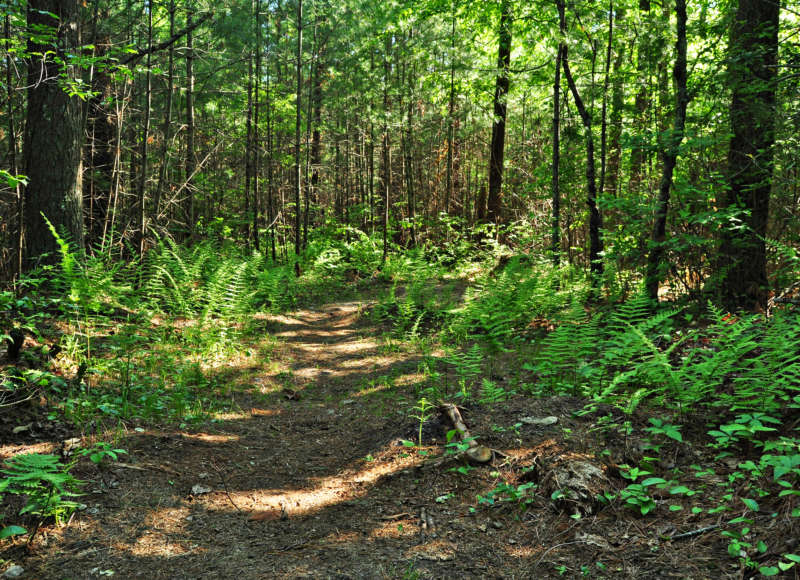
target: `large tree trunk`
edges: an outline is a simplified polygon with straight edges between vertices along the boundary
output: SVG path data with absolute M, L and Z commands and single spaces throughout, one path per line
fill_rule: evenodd
M 663 167 L 656 209 L 652 240 L 652 248 L 648 257 L 646 279 L 646 290 L 651 299 L 657 300 L 658 296 L 659 281 L 663 276 L 663 261 L 666 224 L 672 178 L 677 159 L 680 144 L 683 139 L 687 108 L 689 100 L 687 88 L 687 49 L 686 26 L 687 19 L 686 0 L 676 0 L 677 31 L 676 50 L 676 58 L 673 74 L 677 88 L 674 126 L 672 132 L 667 134 L 662 155 Z
M 773 0 L 739 0 L 738 10 L 731 28 L 729 48 L 729 82 L 733 91 L 730 110 L 732 134 L 728 157 L 729 188 L 723 201 L 728 222 L 723 226 L 719 268 L 721 300 L 729 308 L 753 309 L 766 306 L 767 286 L 765 237 L 767 228 L 775 136 L 777 56 L 780 3 Z
M 23 147 L 26 174 L 30 180 L 25 188 L 24 221 L 26 236 L 25 261 L 27 268 L 40 263 L 54 263 L 58 261 L 57 244 L 43 221 L 42 214 L 59 230 L 68 236 L 78 249 L 83 249 L 81 170 L 81 155 L 83 139 L 82 106 L 79 97 L 68 95 L 62 82 L 64 75 L 75 79 L 76 71 L 69 64 L 69 54 L 76 54 L 80 45 L 79 0 L 29 0 L 27 17 L 29 27 L 50 27 L 54 31 L 51 39 L 43 40 L 41 33 L 28 41 L 28 52 L 32 55 L 28 73 L 28 105 Z M 64 62 L 67 66 L 61 71 L 57 60 Z M 42 59 L 41 54 L 48 54 L 47 59 Z
M 506 99 L 509 88 L 509 74 L 511 49 L 510 12 L 510 5 L 508 0 L 504 0 L 501 7 L 501 15 L 499 31 L 498 70 L 494 98 L 494 117 L 489 168 L 489 185 L 486 220 L 499 225 L 502 203 L 502 184 L 504 159 L 505 129 L 507 110 L 507 104 Z

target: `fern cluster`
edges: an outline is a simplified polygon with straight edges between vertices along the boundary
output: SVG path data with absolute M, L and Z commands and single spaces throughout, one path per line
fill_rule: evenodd
M 538 317 L 548 317 L 568 306 L 571 296 L 582 295 L 584 284 L 579 273 L 569 268 L 557 269 L 543 262 L 532 264 L 521 256 L 513 257 L 500 272 L 489 272 L 476 282 L 467 292 L 463 306 L 455 311 L 449 331 L 458 340 L 478 338 L 498 351 L 514 337 L 522 333 L 531 322 Z
M 693 327 L 677 324 L 681 309 L 663 309 L 653 313 L 654 306 L 643 295 L 607 312 L 586 313 L 577 303 L 565 313 L 559 325 L 542 343 L 534 361 L 526 365 L 549 390 L 566 391 L 591 397 L 597 401 L 614 403 L 630 413 L 643 399 L 680 409 L 704 406 L 736 411 L 759 411 L 776 414 L 787 407 L 800 409 L 800 318 L 790 313 L 779 313 L 767 322 L 760 316 L 731 316 L 709 305 L 707 323 Z

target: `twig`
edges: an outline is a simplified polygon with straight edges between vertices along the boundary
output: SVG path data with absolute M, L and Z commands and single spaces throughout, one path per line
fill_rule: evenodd
M 696 536 L 715 529 L 721 527 L 720 524 L 717 524 L 705 527 L 695 530 L 671 536 L 668 539 L 671 541 Z
M 242 509 L 235 503 L 231 496 L 228 488 L 226 479 L 221 468 L 217 465 L 215 461 L 211 461 L 211 466 L 218 475 L 225 492 L 226 496 L 235 509 L 242 514 Z

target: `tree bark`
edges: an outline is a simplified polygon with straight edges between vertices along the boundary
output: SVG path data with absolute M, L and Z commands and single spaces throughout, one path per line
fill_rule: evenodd
M 166 180 L 172 117 L 172 103 L 174 88 L 174 47 L 170 45 L 168 57 L 167 84 L 167 89 L 165 105 L 164 120 L 162 130 L 162 143 L 160 159 L 159 174 L 153 201 L 153 214 L 157 221 L 159 215 L 162 195 Z M 170 37 L 174 36 L 175 30 L 175 1 L 171 0 L 168 6 L 169 19 Z
M 600 256 L 603 250 L 601 234 L 602 218 L 597 203 L 597 194 L 595 174 L 594 142 L 591 116 L 584 103 L 578 91 L 569 67 L 568 52 L 567 44 L 563 44 L 562 65 L 566 79 L 584 126 L 586 145 L 586 156 L 587 204 L 589 208 L 589 261 L 593 287 L 599 286 L 600 278 L 603 272 L 603 264 Z M 562 37 L 566 34 L 566 21 L 564 0 L 557 0 Z
M 720 298 L 727 308 L 757 309 L 766 307 L 767 292 L 766 249 L 764 239 L 767 229 L 775 136 L 777 58 L 780 3 L 773 0 L 740 0 L 730 33 L 728 78 L 733 91 L 730 112 L 732 133 L 728 157 L 728 172 L 729 188 L 723 200 L 727 223 L 723 224 L 718 271 L 720 278 Z
M 390 140 L 388 124 L 389 110 L 390 105 L 389 94 L 390 73 L 391 69 L 389 58 L 392 40 L 391 36 L 387 33 L 385 37 L 384 48 L 383 104 L 382 153 L 382 187 L 384 196 L 383 205 L 383 221 L 382 225 L 383 245 L 382 263 L 385 263 L 388 255 L 388 232 L 390 212 L 389 205 L 391 185 L 391 171 Z
M 195 80 L 193 68 L 194 59 L 193 42 L 193 0 L 186 0 L 187 10 L 186 57 L 186 152 L 185 169 L 186 197 L 184 203 L 184 210 L 187 227 L 187 237 L 191 239 L 194 235 L 195 220 L 195 209 L 194 188 L 192 183 L 194 174 L 196 169 L 195 144 L 194 84 Z
M 296 21 L 297 31 L 296 64 L 296 89 L 295 144 L 294 184 L 295 194 L 295 271 L 298 277 L 300 275 L 301 231 L 302 220 L 301 193 L 302 186 L 301 177 L 301 134 L 302 112 L 302 55 L 303 33 L 303 0 L 297 0 L 297 7 Z
M 652 238 L 652 246 L 648 257 L 646 277 L 646 292 L 653 301 L 658 299 L 659 282 L 663 275 L 664 247 L 666 224 L 672 180 L 680 145 L 684 136 L 686 113 L 689 100 L 687 88 L 687 48 L 686 25 L 687 21 L 686 0 L 675 0 L 677 21 L 676 57 L 673 73 L 677 90 L 674 126 L 672 130 L 665 138 L 666 142 L 662 153 L 663 165 L 655 216 Z
M 511 33 L 510 28 L 511 20 L 509 0 L 503 0 L 501 7 L 501 15 L 499 29 L 498 59 L 497 63 L 498 69 L 494 98 L 494 116 L 489 167 L 489 184 L 486 219 L 490 223 L 500 225 L 501 220 L 503 168 L 504 162 L 505 129 L 507 110 L 506 96 L 509 90 L 509 76 L 511 45 Z
M 25 172 L 29 179 L 24 195 L 24 219 L 26 245 L 24 255 L 25 266 L 29 268 L 42 263 L 55 263 L 59 260 L 57 244 L 43 221 L 42 214 L 81 251 L 84 243 L 82 211 L 81 158 L 83 139 L 83 113 L 80 97 L 68 95 L 62 81 L 76 78 L 76 69 L 69 63 L 70 55 L 76 54 L 80 45 L 79 13 L 81 8 L 78 0 L 29 0 L 27 18 L 29 27 L 49 27 L 53 30 L 52 38 L 43 39 L 41 34 L 29 39 L 27 52 L 32 55 L 28 71 L 28 104 L 23 147 Z M 65 66 L 60 71 L 59 61 Z
M 148 39 L 148 50 L 146 60 L 144 117 L 139 155 L 140 161 L 140 172 L 137 190 L 137 221 L 136 246 L 140 257 L 144 255 L 145 246 L 146 218 L 146 186 L 149 166 L 148 152 L 151 115 L 152 87 L 151 60 L 151 53 L 149 49 L 152 45 L 152 0 L 149 0 L 147 7 L 148 19 L 147 35 Z
M 553 105 L 552 138 L 553 145 L 552 158 L 552 228 L 551 241 L 552 261 L 555 266 L 560 265 L 560 186 L 559 182 L 560 146 L 560 93 L 561 77 L 560 77 L 564 44 L 559 42 L 556 59 L 553 89 Z
M 13 97 L 14 91 L 12 81 L 12 65 L 11 50 L 6 50 L 6 76 L 7 106 L 6 110 L 9 147 L 8 152 L 9 169 L 12 175 L 16 176 L 18 172 L 17 157 L 16 129 L 14 119 L 14 101 Z M 24 223 L 24 206 L 23 189 L 18 181 L 14 186 L 17 207 L 16 226 L 14 267 L 17 280 L 23 273 Z M 4 20 L 4 37 L 9 48 L 12 42 L 10 23 L 10 16 L 7 11 Z
M 260 238 L 258 229 L 260 208 L 260 192 L 259 188 L 260 166 L 260 152 L 261 146 L 259 133 L 260 111 L 261 63 L 261 52 L 262 48 L 261 35 L 261 0 L 255 0 L 256 47 L 255 52 L 255 89 L 254 112 L 253 145 L 253 217 L 252 224 L 254 247 L 256 252 L 260 251 Z

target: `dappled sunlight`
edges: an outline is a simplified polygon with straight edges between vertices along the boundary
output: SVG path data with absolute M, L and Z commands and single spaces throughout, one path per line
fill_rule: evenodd
M 530 558 L 542 550 L 539 548 L 535 548 L 529 545 L 524 545 L 514 544 L 512 545 L 508 545 L 505 549 L 506 553 L 511 557 L 518 558 Z
M 374 369 L 382 367 L 388 367 L 397 361 L 393 358 L 382 356 L 365 357 L 367 356 L 341 361 L 338 366 L 344 369 Z
M 152 511 L 144 520 L 147 526 L 132 543 L 113 542 L 113 547 L 118 550 L 127 552 L 134 556 L 147 557 L 159 557 L 168 558 L 182 555 L 198 547 L 188 543 L 186 539 L 175 539 L 182 538 L 186 535 L 185 524 L 190 512 L 188 508 L 166 508 Z
M 398 539 L 406 537 L 413 537 L 419 535 L 419 529 L 418 518 L 408 514 L 403 514 L 401 518 L 392 518 L 377 526 L 370 530 L 369 539 Z
M 29 444 L 24 443 L 18 444 L 4 445 L 0 446 L 0 459 L 7 459 L 15 455 L 22 453 L 29 453 L 52 454 L 57 451 L 57 444 L 53 442 L 39 442 L 41 443 Z
M 237 435 L 222 435 L 203 433 L 182 433 L 182 438 L 187 439 L 201 441 L 207 443 L 223 444 L 231 442 L 239 441 L 240 437 Z
M 229 510 L 232 502 L 240 510 L 258 512 L 279 512 L 283 509 L 289 517 L 306 515 L 334 505 L 366 495 L 371 487 L 381 478 L 421 463 L 424 458 L 410 454 L 405 457 L 393 456 L 394 461 L 370 461 L 365 468 L 355 473 L 346 471 L 339 475 L 309 479 L 309 487 L 305 489 L 264 489 L 231 491 L 226 494 L 217 493 L 199 497 L 197 503 L 201 503 L 211 510 Z

